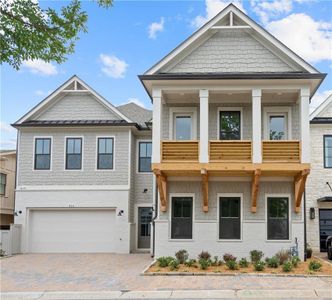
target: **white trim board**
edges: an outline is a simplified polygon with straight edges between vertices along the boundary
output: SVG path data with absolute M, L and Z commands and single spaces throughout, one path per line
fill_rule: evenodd
M 169 107 L 169 139 L 171 140 L 175 140 L 174 123 L 174 116 L 178 114 L 181 115 L 188 115 L 192 116 L 192 122 L 191 126 L 192 132 L 191 131 L 192 136 L 191 140 L 196 140 L 197 138 L 197 133 L 198 129 L 197 122 L 197 107 Z
M 286 140 L 291 140 L 292 138 L 292 107 L 290 106 L 264 106 L 263 109 L 263 136 L 265 140 L 270 140 L 269 135 L 269 125 L 268 116 L 276 114 L 279 115 L 281 114 L 286 116 L 287 118 L 287 136 Z
M 311 120 L 312 120 L 320 114 L 325 109 L 331 104 L 332 106 L 332 94 L 326 99 L 311 113 L 309 117 L 311 122 Z

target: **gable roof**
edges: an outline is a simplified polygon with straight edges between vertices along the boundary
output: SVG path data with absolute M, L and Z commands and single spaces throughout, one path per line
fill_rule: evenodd
M 332 105 L 332 94 L 329 96 L 310 114 L 310 122 L 313 123 L 320 124 L 324 124 L 328 123 L 328 124 L 332 123 L 332 116 L 330 117 L 318 117 L 318 115 L 326 109 L 330 105 Z
M 210 38 L 215 30 L 231 29 L 234 30 L 253 30 L 261 40 L 270 45 L 275 51 L 279 51 L 279 57 L 289 61 L 291 63 L 300 67 L 304 73 L 319 73 L 316 69 L 298 55 L 291 50 L 254 21 L 235 6 L 233 4 L 229 4 L 228 6 L 214 17 L 178 46 L 143 74 L 146 75 L 155 75 L 162 72 L 162 69 L 167 65 L 174 63 L 174 61 L 181 60 L 191 52 L 191 48 L 195 48 Z M 225 26 L 225 21 L 229 16 L 230 24 Z M 235 19 L 239 25 L 236 26 L 232 26 Z
M 122 105 L 116 107 L 120 111 L 129 118 L 135 122 L 141 125 L 145 125 L 145 123 L 150 122 L 152 118 L 152 111 L 144 108 L 132 102 Z
M 53 101 L 57 101 L 61 96 L 61 94 L 71 92 L 77 93 L 82 92 L 87 92 L 94 96 L 95 99 L 102 105 L 111 112 L 115 114 L 125 121 L 131 123 L 133 123 L 128 117 L 123 114 L 114 106 L 98 93 L 77 76 L 74 75 L 57 89 L 38 104 L 33 108 L 26 114 L 12 125 L 17 126 L 23 123 L 32 120 L 30 119 L 39 114 L 45 110 Z

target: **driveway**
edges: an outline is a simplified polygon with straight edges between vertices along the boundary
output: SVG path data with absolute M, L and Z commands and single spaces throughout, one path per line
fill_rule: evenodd
M 138 290 L 152 291 L 193 289 L 216 290 L 247 290 L 251 289 L 286 290 L 296 290 L 331 289 L 332 283 L 332 278 L 306 278 L 278 277 L 218 276 L 140 276 L 141 271 L 149 265 L 152 260 L 148 254 L 132 254 L 128 255 L 112 254 L 24 254 L 0 260 L 1 268 L 1 292 L 19 292 L 66 291 L 101 291 Z

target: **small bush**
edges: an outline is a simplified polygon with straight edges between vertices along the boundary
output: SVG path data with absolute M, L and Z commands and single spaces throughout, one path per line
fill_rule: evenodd
M 180 263 L 179 262 L 177 259 L 172 259 L 169 264 L 170 270 L 172 271 L 178 269 Z
M 255 271 L 263 271 L 265 267 L 265 263 L 263 261 L 259 260 L 258 262 L 257 260 L 254 264 L 254 267 Z
M 206 261 L 210 260 L 211 256 L 211 254 L 207 251 L 202 251 L 198 256 L 199 261 L 200 260 L 202 259 L 204 260 L 208 260 Z
M 211 264 L 210 260 L 204 259 L 200 259 L 199 261 L 200 267 L 202 270 L 206 270 Z
M 297 256 L 293 256 L 291 259 L 291 260 L 293 267 L 297 267 L 300 261 L 301 261 L 299 257 Z
M 311 262 L 310 260 L 309 266 L 309 270 L 312 271 L 319 271 L 321 269 L 322 265 L 321 263 L 316 260 L 312 260 Z
M 228 260 L 226 263 L 227 267 L 231 270 L 236 270 L 238 269 L 238 265 L 236 261 L 237 260 Z
M 159 266 L 161 267 L 165 267 L 169 266 L 170 262 L 175 259 L 172 257 L 159 257 L 157 260 Z
M 250 250 L 250 254 L 251 262 L 253 263 L 257 263 L 255 262 L 261 261 L 262 257 L 263 259 L 264 253 L 262 251 L 258 250 L 252 250 L 251 252 Z
M 236 261 L 237 258 L 231 254 L 227 253 L 226 252 L 223 256 L 223 258 L 226 264 L 227 264 L 228 261 Z
M 279 260 L 279 264 L 282 265 L 285 263 L 283 262 L 289 261 L 291 258 L 291 254 L 289 250 L 285 250 L 281 249 L 283 250 L 278 251 L 276 255 L 275 255 L 278 259 Z
M 239 262 L 239 266 L 242 268 L 247 268 L 249 265 L 249 263 L 246 258 L 241 258 L 241 260 Z
M 188 267 L 192 267 L 196 262 L 196 260 L 194 259 L 190 259 L 186 261 L 185 262 L 184 264 Z
M 175 253 L 175 257 L 176 257 L 180 264 L 184 264 L 184 262 L 188 259 L 189 255 L 187 251 L 188 250 L 182 249 L 180 250 Z
M 288 272 L 292 271 L 293 267 L 293 265 L 291 261 L 285 261 L 282 265 L 282 269 L 284 272 Z
M 274 257 L 268 258 L 267 257 L 266 262 L 268 266 L 268 267 L 273 268 L 278 268 L 279 264 L 279 260 L 276 256 L 272 256 Z

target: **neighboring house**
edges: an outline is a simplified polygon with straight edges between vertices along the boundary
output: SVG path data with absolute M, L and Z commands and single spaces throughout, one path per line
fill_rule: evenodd
M 123 253 L 150 248 L 152 205 L 151 142 L 150 120 L 152 116 L 151 112 L 132 103 L 115 107 L 107 101 L 79 78 L 75 75 L 66 82 L 13 125 L 18 131 L 18 140 L 16 204 L 16 212 L 22 211 L 15 218 L 15 224 L 22 224 L 22 252 L 114 252 Z
M 230 253 L 238 257 L 248 256 L 250 249 L 262 250 L 266 256 L 271 256 L 281 249 L 289 249 L 297 244 L 300 258 L 304 257 L 305 243 L 303 194 L 307 177 L 310 171 L 310 146 L 309 101 L 327 74 L 322 74 L 275 38 L 233 5 L 229 5 L 222 11 L 147 71 L 140 78 L 153 103 L 153 138 L 152 165 L 159 191 L 158 214 L 155 224 L 155 256 L 173 255 L 178 249 L 187 249 L 193 258 L 204 249 L 215 255 Z
M 310 115 L 311 160 L 311 171 L 306 188 L 307 218 L 307 232 L 308 242 L 314 251 L 326 251 L 326 245 L 325 243 L 327 236 L 332 235 L 332 94 Z
M 0 197 L 1 201 L 0 212 L 1 213 L 0 218 L 1 220 L 0 225 L 0 229 L 9 229 L 11 223 L 14 223 L 14 204 L 15 182 L 16 156 L 16 150 L 0 150 L 0 159 L 1 163 L 0 170 Z

